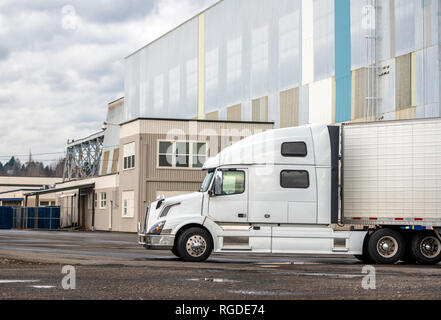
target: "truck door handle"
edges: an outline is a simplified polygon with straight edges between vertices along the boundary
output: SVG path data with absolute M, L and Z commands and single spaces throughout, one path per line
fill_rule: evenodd
M 246 218 L 247 215 L 245 214 L 240 213 L 239 215 L 238 213 L 238 217 L 241 218 Z

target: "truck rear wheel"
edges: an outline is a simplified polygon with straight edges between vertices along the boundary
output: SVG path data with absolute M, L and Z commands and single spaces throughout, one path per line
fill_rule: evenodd
M 405 243 L 404 239 L 399 232 L 394 230 L 385 228 L 386 229 L 380 229 L 374 232 L 370 237 L 368 245 L 368 253 L 373 262 L 379 264 L 393 264 L 402 258 L 405 252 Z
M 414 257 L 417 262 L 424 265 L 436 264 L 441 261 L 441 242 L 434 232 L 418 232 L 412 237 L 410 245 L 411 246 L 410 250 L 412 257 Z
M 210 256 L 213 249 L 213 241 L 210 233 L 205 230 L 201 228 L 196 227 L 192 227 L 182 232 L 179 237 L 177 241 L 177 252 L 181 258 L 185 261 L 190 262 L 202 262 L 206 260 Z

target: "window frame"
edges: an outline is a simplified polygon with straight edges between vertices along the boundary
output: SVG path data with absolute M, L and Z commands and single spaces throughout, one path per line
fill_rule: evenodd
M 222 174 L 222 183 L 221 188 L 222 194 L 218 195 L 215 196 L 218 197 L 226 197 L 230 196 L 243 195 L 245 192 L 246 194 L 246 184 L 247 174 L 245 170 L 237 169 L 233 170 L 222 170 L 216 171 L 212 180 L 211 185 L 212 185 L 210 189 L 213 189 L 214 192 L 216 176 L 218 172 L 221 172 Z M 244 176 L 244 188 L 242 192 L 240 193 L 228 194 L 224 194 L 223 190 L 224 188 L 224 178 L 223 174 L 226 172 L 242 172 Z
M 135 194 L 134 190 L 124 190 L 126 191 L 122 191 L 121 198 L 122 199 L 122 203 L 121 208 L 122 208 L 121 217 L 124 219 L 134 219 L 135 217 Z M 127 213 L 129 213 L 130 209 L 132 209 L 132 211 L 131 215 L 124 215 L 125 209 L 127 209 Z M 132 197 L 124 197 L 124 195 L 130 193 L 133 197 L 133 199 L 128 199 Z M 132 200 L 132 206 L 131 208 L 130 200 Z M 125 202 L 127 202 L 127 207 L 125 203 Z
M 123 145 L 123 150 L 122 155 L 123 153 L 123 171 L 125 171 L 134 170 L 136 167 L 135 157 L 136 153 L 136 143 L 134 142 L 130 142 Z M 126 146 L 132 145 L 133 143 L 133 154 L 129 155 L 130 156 L 125 156 L 125 150 Z M 129 159 L 130 161 L 131 166 L 129 168 Z M 127 159 L 127 163 L 126 161 Z
M 286 189 L 298 189 L 305 190 L 310 188 L 311 184 L 309 171 L 305 170 L 287 169 L 280 171 L 280 184 L 281 188 Z M 307 177 L 308 185 L 305 187 L 288 187 L 283 185 L 283 173 L 285 173 L 286 172 L 293 172 L 306 173 Z
M 208 141 L 180 140 L 174 140 L 158 139 L 157 145 L 156 164 L 156 168 L 160 170 L 202 170 L 203 166 L 199 167 L 195 167 L 193 162 L 193 158 L 196 157 L 201 156 L 205 157 L 205 162 L 208 158 L 209 150 Z M 177 155 L 185 155 L 183 154 L 178 154 L 176 149 L 178 143 L 189 143 L 189 154 L 188 152 L 189 163 L 187 167 L 177 167 Z M 172 163 L 171 166 L 160 166 L 160 162 L 159 160 L 161 155 L 164 156 L 171 155 L 172 159 Z M 160 145 L 162 142 L 171 143 L 172 147 L 172 153 L 160 153 Z M 205 144 L 205 154 L 200 156 L 197 152 L 197 144 Z
M 306 142 L 302 141 L 290 141 L 288 142 L 283 142 L 281 146 L 281 153 L 282 157 L 291 158 L 306 158 L 308 155 L 308 148 Z M 283 149 L 286 144 L 302 144 L 306 147 L 305 148 L 306 153 L 301 155 L 287 155 L 283 153 Z
M 98 208 L 102 209 L 106 209 L 107 207 L 107 193 L 105 192 L 100 192 L 100 207 Z M 103 196 L 104 194 L 104 198 Z M 104 206 L 103 204 L 104 202 Z

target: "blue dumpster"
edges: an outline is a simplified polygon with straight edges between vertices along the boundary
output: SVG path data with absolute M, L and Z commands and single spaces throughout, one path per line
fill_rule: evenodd
M 11 207 L 0 207 L 0 229 L 12 229 L 13 223 L 13 208 Z

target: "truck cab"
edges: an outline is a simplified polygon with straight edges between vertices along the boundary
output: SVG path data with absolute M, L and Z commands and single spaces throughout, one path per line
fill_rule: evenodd
M 161 198 L 149 205 L 144 221 L 139 223 L 139 243 L 150 249 L 167 249 L 187 261 L 204 261 L 213 252 L 283 253 L 346 254 L 361 255 L 363 240 L 367 231 L 334 231 L 330 225 L 338 222 L 338 181 L 339 127 L 330 127 L 323 125 L 309 125 L 301 127 L 271 130 L 244 139 L 225 149 L 215 157 L 207 160 L 203 168 L 206 172 L 206 177 L 199 191 L 191 194 L 168 198 Z

